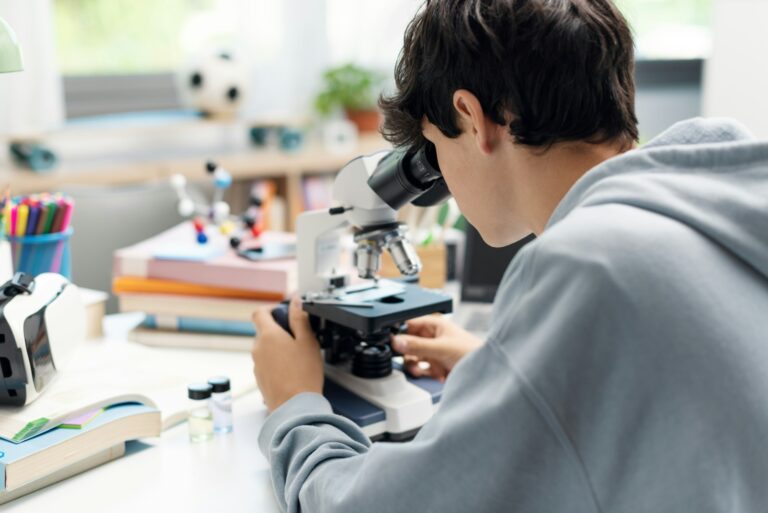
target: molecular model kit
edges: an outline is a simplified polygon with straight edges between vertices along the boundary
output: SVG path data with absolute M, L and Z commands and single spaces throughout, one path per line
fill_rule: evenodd
M 207 173 L 212 177 L 214 188 L 213 197 L 209 203 L 200 203 L 193 200 L 187 188 L 187 180 L 183 175 L 177 174 L 171 177 L 171 184 L 178 197 L 178 213 L 182 218 L 192 219 L 198 244 L 207 244 L 209 240 L 206 230 L 207 226 L 212 226 L 225 236 L 229 237 L 230 246 L 235 249 L 239 247 L 244 238 L 249 236 L 257 240 L 263 231 L 263 216 L 261 210 L 262 202 L 260 198 L 251 196 L 247 210 L 240 216 L 232 216 L 230 206 L 224 199 L 225 192 L 232 186 L 232 179 L 231 174 L 215 163 L 208 161 L 205 167 Z

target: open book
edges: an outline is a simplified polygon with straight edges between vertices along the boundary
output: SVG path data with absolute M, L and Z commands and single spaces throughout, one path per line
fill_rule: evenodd
M 113 404 L 128 402 L 137 402 L 160 409 L 163 430 L 186 419 L 187 411 L 187 385 L 193 382 L 204 382 L 212 376 L 225 375 L 231 379 L 233 397 L 238 397 L 256 388 L 252 370 L 252 362 L 249 354 L 145 347 L 131 342 L 89 341 L 80 345 L 66 367 L 49 387 L 37 400 L 23 408 L 0 407 L 0 437 L 18 443 L 51 429 L 70 419 Z
M 34 487 L 33 483 L 39 484 L 50 481 L 51 476 L 71 473 L 70 467 L 80 468 L 93 456 L 106 450 L 118 448 L 120 455 L 124 452 L 125 441 L 142 438 L 159 436 L 161 430 L 160 413 L 151 407 L 135 404 L 121 404 L 102 410 L 78 429 L 61 427 L 55 428 L 19 444 L 0 440 L 0 504 L 9 496 L 17 496 L 20 492 Z M 110 451 L 109 456 L 115 455 L 115 451 Z

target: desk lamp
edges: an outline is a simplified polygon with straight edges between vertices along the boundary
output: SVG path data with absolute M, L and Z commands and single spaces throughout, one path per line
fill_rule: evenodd
M 16 35 L 11 27 L 0 17 L 0 73 L 17 72 L 23 70 L 21 50 L 17 40 Z

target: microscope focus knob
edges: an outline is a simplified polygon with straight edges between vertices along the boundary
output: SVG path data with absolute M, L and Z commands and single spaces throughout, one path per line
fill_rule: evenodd
M 294 335 L 290 327 L 289 320 L 289 302 L 282 302 L 276 307 L 271 311 L 272 316 L 276 323 L 280 326 L 293 337 Z
M 364 378 L 380 378 L 388 376 L 392 373 L 392 358 L 393 356 L 391 348 L 388 344 L 366 344 L 364 343 L 356 346 L 351 368 L 353 375 Z

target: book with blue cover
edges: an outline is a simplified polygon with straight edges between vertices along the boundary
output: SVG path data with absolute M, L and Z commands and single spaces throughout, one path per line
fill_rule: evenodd
M 4 504 L 13 500 L 87 471 L 119 458 L 126 454 L 126 442 L 121 442 L 109 448 L 89 456 L 85 456 L 76 462 L 59 470 L 40 478 L 36 479 L 10 491 L 0 491 L 0 505 Z
M 244 321 L 214 319 L 193 317 L 161 315 L 147 314 L 141 327 L 148 329 L 160 329 L 172 331 L 177 331 L 199 333 L 208 333 L 247 336 L 251 337 L 255 336 L 255 329 L 253 324 L 250 320 Z
M 87 458 L 105 451 L 129 440 L 159 436 L 161 431 L 161 415 L 157 409 L 142 404 L 132 403 L 111 406 L 93 414 L 86 421 L 79 423 L 69 423 L 68 427 L 59 427 L 28 439 L 20 444 L 0 439 L 0 500 L 5 492 L 9 492 L 62 470 Z

